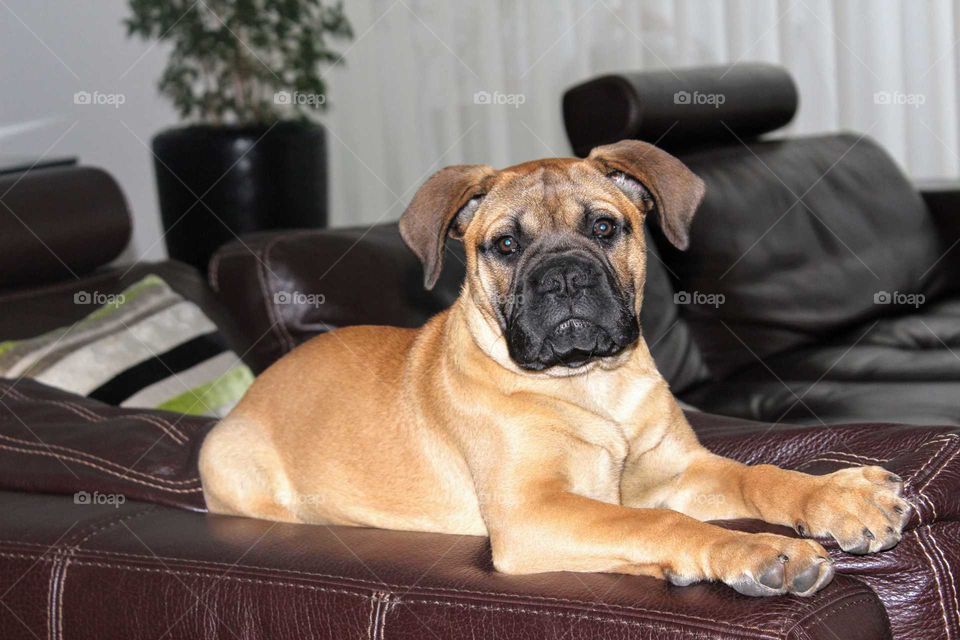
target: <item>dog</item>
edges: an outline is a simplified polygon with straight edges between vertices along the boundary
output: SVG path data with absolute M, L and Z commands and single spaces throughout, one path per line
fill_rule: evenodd
M 699 442 L 654 362 L 638 326 L 646 266 L 645 217 L 655 217 L 665 238 L 679 249 L 688 248 L 690 223 L 705 191 L 704 183 L 673 155 L 640 140 L 595 147 L 586 159 L 558 158 L 527 162 L 498 171 L 484 164 L 442 168 L 423 184 L 400 219 L 401 236 L 422 262 L 427 289 L 437 282 L 448 236 L 465 244 L 466 278 L 455 304 L 418 329 L 360 326 L 339 329 L 307 340 L 260 375 L 238 405 L 205 438 L 199 460 L 204 495 L 210 511 L 286 522 L 316 523 L 489 536 L 494 568 L 508 574 L 564 571 L 637 573 L 683 585 L 719 580 L 745 595 L 813 594 L 831 581 L 835 568 L 824 547 L 807 537 L 833 537 L 847 553 L 873 553 L 894 547 L 910 514 L 899 477 L 878 466 L 851 468 L 818 477 L 767 465 L 750 466 L 710 453 Z M 728 530 L 708 520 L 751 518 L 794 528 L 803 538 Z

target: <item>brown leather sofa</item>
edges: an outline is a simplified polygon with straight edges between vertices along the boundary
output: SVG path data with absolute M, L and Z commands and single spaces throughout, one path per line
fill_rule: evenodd
M 960 638 L 956 575 L 960 564 L 960 434 L 954 427 L 864 423 L 815 427 L 757 422 L 690 411 L 687 416 L 708 448 L 749 463 L 769 462 L 816 473 L 858 464 L 881 464 L 906 479 L 906 496 L 917 509 L 899 546 L 874 556 L 851 556 L 825 542 L 839 569 L 833 584 L 811 598 L 746 598 L 719 584 L 678 587 L 644 577 L 562 573 L 515 577 L 494 572 L 485 538 L 275 523 L 205 514 L 196 466 L 197 449 L 212 420 L 166 413 L 111 407 L 25 380 L 0 381 L 0 638 L 592 638 L 674 638 L 919 639 Z M 462 276 L 462 256 L 453 245 L 447 269 L 435 290 L 423 292 L 420 268 L 391 224 L 368 229 L 262 234 L 224 247 L 211 263 L 210 290 L 191 269 L 171 262 L 117 268 L 106 266 L 123 246 L 130 225 L 121 193 L 106 174 L 89 168 L 0 180 L 0 193 L 9 209 L 0 208 L 0 340 L 33 335 L 84 315 L 71 302 L 76 291 L 118 292 L 143 273 L 158 273 L 183 295 L 202 306 L 255 368 L 262 368 L 312 334 L 361 321 L 415 326 L 454 299 Z M 672 282 L 651 272 L 642 323 L 660 367 L 677 388 L 701 375 L 702 353 L 672 301 Z M 724 524 L 756 531 L 777 529 L 754 521 Z M 78 492 L 110 498 L 103 500 L 78 497 Z
M 594 78 L 567 90 L 563 100 L 565 126 L 573 148 L 582 155 L 594 146 L 626 138 L 647 139 L 674 153 L 706 182 L 706 195 L 693 220 L 688 251 L 679 253 L 654 230 L 659 259 L 653 263 L 677 299 L 680 324 L 696 346 L 698 367 L 673 384 L 682 399 L 707 411 L 762 421 L 822 425 L 841 421 L 878 420 L 922 424 L 960 424 L 960 182 L 928 184 L 918 189 L 877 142 L 859 131 L 789 137 L 775 132 L 790 122 L 802 101 L 787 70 L 769 64 L 738 65 L 642 73 L 621 73 Z

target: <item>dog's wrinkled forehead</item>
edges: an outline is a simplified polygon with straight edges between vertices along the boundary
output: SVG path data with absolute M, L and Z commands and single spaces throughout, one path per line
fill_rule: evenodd
M 577 159 L 552 159 L 530 162 L 503 169 L 486 194 L 479 227 L 482 234 L 489 225 L 506 216 L 512 220 L 521 217 L 525 223 L 540 229 L 557 229 L 578 224 L 586 208 L 599 205 L 617 209 L 628 215 L 634 210 L 629 201 L 608 179 L 593 166 Z

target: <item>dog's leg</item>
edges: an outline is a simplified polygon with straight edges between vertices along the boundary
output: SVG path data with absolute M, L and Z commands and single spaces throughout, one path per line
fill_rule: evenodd
M 666 509 L 635 509 L 586 498 L 568 491 L 563 480 L 559 479 L 527 484 L 511 496 L 487 495 L 485 514 L 496 568 L 502 572 L 518 574 L 553 571 L 614 572 L 654 576 L 682 586 L 703 580 L 722 581 L 742 593 L 755 596 L 794 593 L 800 595 L 812 594 L 830 581 L 834 570 L 825 550 L 814 541 L 767 534 L 751 534 L 727 530 Z
M 880 467 L 874 466 L 843 469 L 823 476 L 816 476 L 783 469 L 770 465 L 745 465 L 710 453 L 704 450 L 690 457 L 683 472 L 655 493 L 661 504 L 701 520 L 752 518 L 792 527 L 802 535 L 835 538 L 843 550 L 852 553 L 871 553 L 892 548 L 900 539 L 902 529 L 909 517 L 910 505 L 900 497 L 903 483 L 899 477 Z
M 853 553 L 870 553 L 889 549 L 899 541 L 902 529 L 910 515 L 910 506 L 900 495 L 903 483 L 899 477 L 878 466 L 847 468 L 820 477 L 768 465 L 746 465 L 711 453 L 699 444 L 680 410 L 676 407 L 665 435 L 653 448 L 637 448 L 628 459 L 621 485 L 622 504 L 635 507 L 656 506 L 670 508 L 700 520 L 751 518 L 794 528 L 800 535 L 835 538 L 843 550 Z

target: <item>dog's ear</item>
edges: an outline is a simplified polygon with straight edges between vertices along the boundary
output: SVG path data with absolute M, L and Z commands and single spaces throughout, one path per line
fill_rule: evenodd
M 694 214 L 704 195 L 705 187 L 703 181 L 675 157 L 651 144 L 635 140 L 624 140 L 619 142 L 594 148 L 588 157 L 641 211 L 656 209 L 660 226 L 668 240 L 679 249 L 684 250 L 689 246 L 689 230 Z
M 442 169 L 429 178 L 419 189 L 400 219 L 399 227 L 402 238 L 423 264 L 425 288 L 432 289 L 440 275 L 446 238 L 450 235 L 460 239 L 485 195 L 484 187 L 488 179 L 496 173 L 489 165 L 456 165 Z

